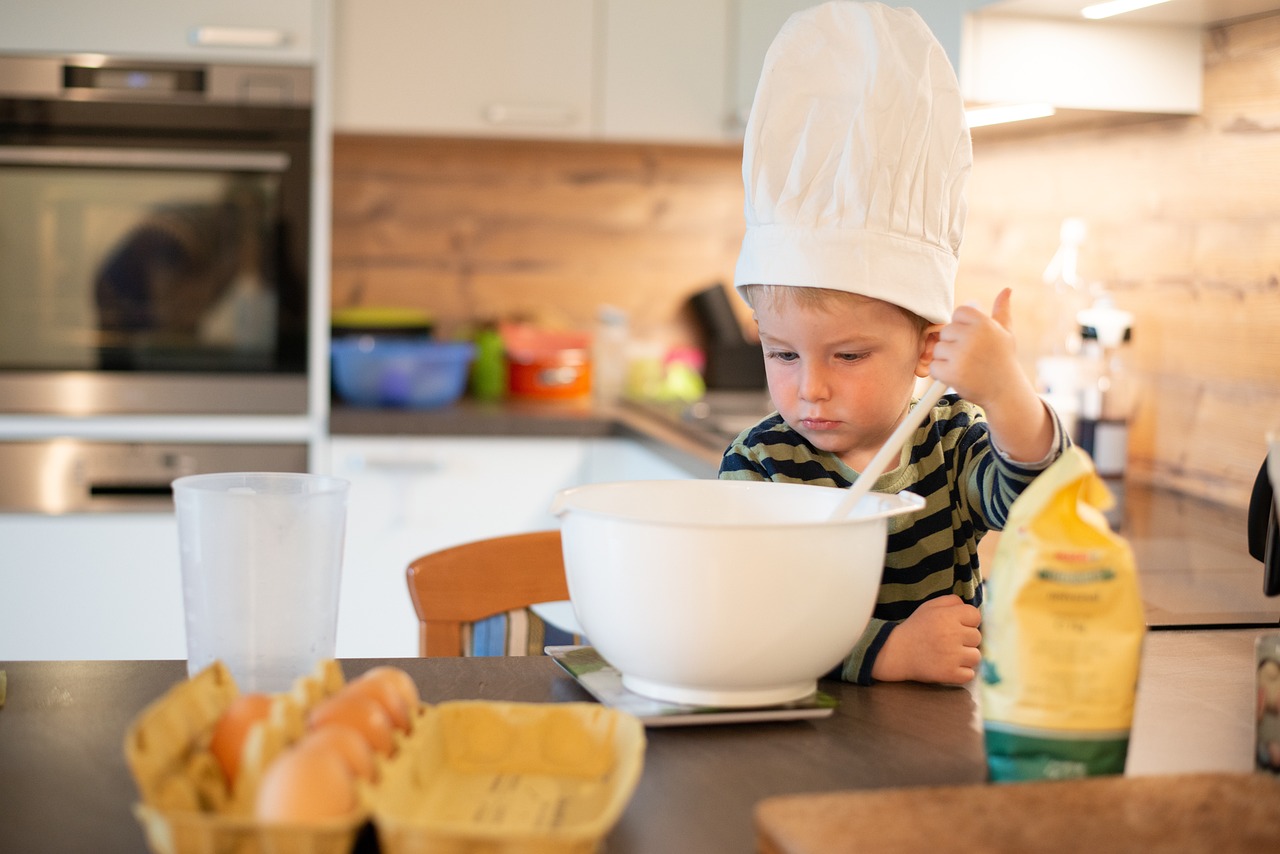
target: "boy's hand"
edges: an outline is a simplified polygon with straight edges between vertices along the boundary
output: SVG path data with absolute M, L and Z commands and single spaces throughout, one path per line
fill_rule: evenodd
M 975 606 L 967 604 L 958 596 L 950 594 L 925 601 L 910 616 L 891 631 L 873 666 L 872 677 L 879 681 L 914 681 L 960 685 L 972 680 L 982 657 L 979 650 L 981 613 Z
M 1006 287 L 996 297 L 989 317 L 974 305 L 962 305 L 955 310 L 951 322 L 941 328 L 930 368 L 931 375 L 951 387 L 961 396 L 987 409 L 1012 390 L 1034 393 L 1017 360 L 1016 344 L 1012 331 L 1011 290 Z
M 930 374 L 955 390 L 960 396 L 981 406 L 989 423 L 993 441 L 1010 459 L 1030 463 L 1044 459 L 1053 446 L 1054 426 L 1047 409 L 1019 364 L 1012 328 L 1011 291 L 1007 287 L 996 296 L 990 317 L 970 304 L 957 308 L 950 323 L 942 327 L 932 352 Z

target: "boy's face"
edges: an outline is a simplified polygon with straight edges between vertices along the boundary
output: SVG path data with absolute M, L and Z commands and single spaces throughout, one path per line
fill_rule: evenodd
M 926 377 L 938 326 L 932 326 L 922 332 L 901 310 L 887 303 L 869 298 L 833 299 L 820 306 L 802 305 L 786 298 L 765 300 L 755 311 L 765 362 L 771 399 L 786 422 L 817 448 L 836 454 L 855 470 L 862 470 L 908 410 L 917 377 Z

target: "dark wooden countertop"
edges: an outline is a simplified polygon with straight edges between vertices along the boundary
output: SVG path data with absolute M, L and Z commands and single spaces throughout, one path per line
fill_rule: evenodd
M 610 853 L 750 851 L 752 846 L 751 808 L 758 799 L 775 794 L 828 789 L 980 782 L 986 775 L 981 734 L 972 727 L 976 705 L 969 691 L 900 683 L 872 691 L 844 683 L 824 683 L 822 688 L 840 701 L 834 716 L 823 720 L 649 729 L 643 777 L 628 808 L 607 842 Z M 144 706 L 185 675 L 185 662 L 8 662 L 8 702 L 0 712 L 0 815 L 5 849 L 26 854 L 144 850 L 142 832 L 129 810 L 138 795 L 123 758 L 123 737 L 129 722 Z M 392 662 L 414 676 L 426 703 L 465 698 L 541 702 L 591 701 L 591 697 L 547 657 L 396 660 Z M 363 660 L 343 663 L 348 679 L 375 663 Z
M 607 841 L 608 852 L 747 852 L 753 850 L 752 808 L 762 799 L 778 795 L 860 789 L 980 783 L 987 777 L 979 705 L 973 690 L 905 683 L 864 687 L 824 680 L 820 688 L 839 701 L 832 717 L 815 720 L 648 729 L 644 771 L 634 797 Z M 131 719 L 185 675 L 185 661 L 96 662 L 7 662 L 8 701 L 0 711 L 0 819 L 4 850 L 30 854 L 144 850 L 142 834 L 129 809 L 138 795 L 123 759 L 123 736 Z M 1258 630 L 1156 632 L 1145 645 L 1126 775 L 1133 776 L 1204 772 L 1248 773 L 1253 768 L 1254 646 Z M 590 701 L 590 696 L 547 657 L 394 660 L 415 679 L 425 702 L 470 699 L 546 702 Z M 380 661 L 351 660 L 342 663 L 348 679 Z

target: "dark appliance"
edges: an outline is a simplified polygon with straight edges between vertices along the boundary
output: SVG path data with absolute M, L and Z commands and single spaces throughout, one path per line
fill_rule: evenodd
M 64 415 L 135 414 L 304 415 L 307 411 L 308 308 L 312 165 L 312 69 L 304 67 L 143 62 L 116 57 L 0 56 L 0 412 Z
M 1280 521 L 1274 499 L 1275 492 L 1268 473 L 1268 462 L 1264 459 L 1252 489 L 1248 510 L 1247 524 L 1249 554 L 1263 563 L 1263 592 L 1270 597 L 1280 596 Z
M 761 348 L 746 339 L 723 284 L 717 283 L 689 297 L 689 304 L 703 334 L 706 359 L 704 377 L 707 389 L 715 390 L 763 390 L 767 385 Z

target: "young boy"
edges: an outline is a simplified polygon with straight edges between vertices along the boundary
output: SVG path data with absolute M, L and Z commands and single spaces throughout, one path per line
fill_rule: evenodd
M 1064 450 L 1066 436 L 1017 363 L 1007 288 L 997 296 L 990 316 L 969 305 L 952 311 L 955 270 L 965 211 L 964 186 L 971 164 L 971 148 L 955 76 L 939 45 L 914 11 L 840 0 L 792 16 L 769 50 L 746 133 L 744 156 L 747 228 L 734 282 L 754 312 L 764 353 L 769 391 L 778 412 L 740 435 L 725 452 L 719 477 L 848 486 L 907 414 L 917 379 L 932 376 L 951 388 L 904 448 L 900 461 L 875 482 L 877 492 L 914 491 L 927 501 L 920 513 L 891 519 L 884 575 L 872 621 L 842 667 L 843 678 L 858 682 L 910 680 L 954 684 L 970 681 L 979 662 L 981 585 L 976 546 L 985 531 L 1001 529 L 1014 498 Z

